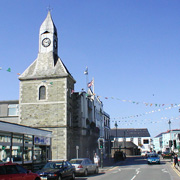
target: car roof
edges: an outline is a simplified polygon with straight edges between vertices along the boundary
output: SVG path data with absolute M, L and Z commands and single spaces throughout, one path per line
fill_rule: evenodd
M 73 159 L 70 160 L 81 160 L 90 159 L 88 158 L 75 158 Z
M 68 160 L 62 159 L 51 159 L 53 160 L 48 160 L 48 162 L 63 162 Z
M 6 162 L 0 162 L 0 166 L 9 165 L 20 165 L 18 163 Z

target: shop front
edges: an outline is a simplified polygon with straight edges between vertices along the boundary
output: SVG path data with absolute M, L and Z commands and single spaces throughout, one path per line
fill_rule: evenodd
M 38 168 L 45 164 L 50 158 L 51 160 L 51 140 L 52 132 L 50 131 L 43 130 L 25 126 L 20 125 L 7 122 L 0 121 L 0 161 L 3 162 L 8 162 L 10 161 L 19 163 L 25 166 L 29 169 L 34 170 L 32 169 Z

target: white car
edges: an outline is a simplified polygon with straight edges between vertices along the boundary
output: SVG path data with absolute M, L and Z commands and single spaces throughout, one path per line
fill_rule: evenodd
M 151 152 L 147 151 L 142 151 L 141 154 L 141 156 L 146 157 L 147 157 L 147 155 Z
M 96 174 L 100 171 L 99 170 L 97 165 L 93 163 L 92 162 L 89 158 L 80 158 L 76 159 L 71 159 L 70 162 L 74 167 L 75 165 L 75 173 L 77 174 L 81 174 L 82 176 L 82 174 L 86 176 L 90 173 L 92 173 Z

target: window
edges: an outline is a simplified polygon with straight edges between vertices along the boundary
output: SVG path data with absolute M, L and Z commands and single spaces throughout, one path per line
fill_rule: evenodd
M 8 107 L 8 116 L 18 116 L 19 114 L 19 105 L 17 104 L 9 104 Z
M 20 174 L 21 173 L 24 174 L 22 173 L 27 173 L 27 170 L 22 167 L 23 166 L 18 165 L 16 166 Z
M 6 174 L 6 170 L 5 170 L 4 166 L 0 166 L 0 175 L 2 175 Z
M 143 144 L 149 144 L 149 140 L 148 139 L 144 139 L 143 142 Z
M 6 173 L 9 174 L 18 174 L 18 171 L 15 165 L 7 165 L 6 168 Z
M 45 86 L 41 86 L 39 89 L 39 100 L 43 100 L 46 99 L 46 87 Z

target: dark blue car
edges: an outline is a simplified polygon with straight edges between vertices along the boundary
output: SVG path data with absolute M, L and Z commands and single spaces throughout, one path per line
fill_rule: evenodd
M 62 161 L 64 160 L 60 161 L 53 161 L 49 162 L 40 170 L 35 173 L 38 173 L 40 175 L 41 179 L 42 180 L 55 180 L 70 179 L 74 180 L 75 178 L 75 168 L 70 162 L 66 161 Z

